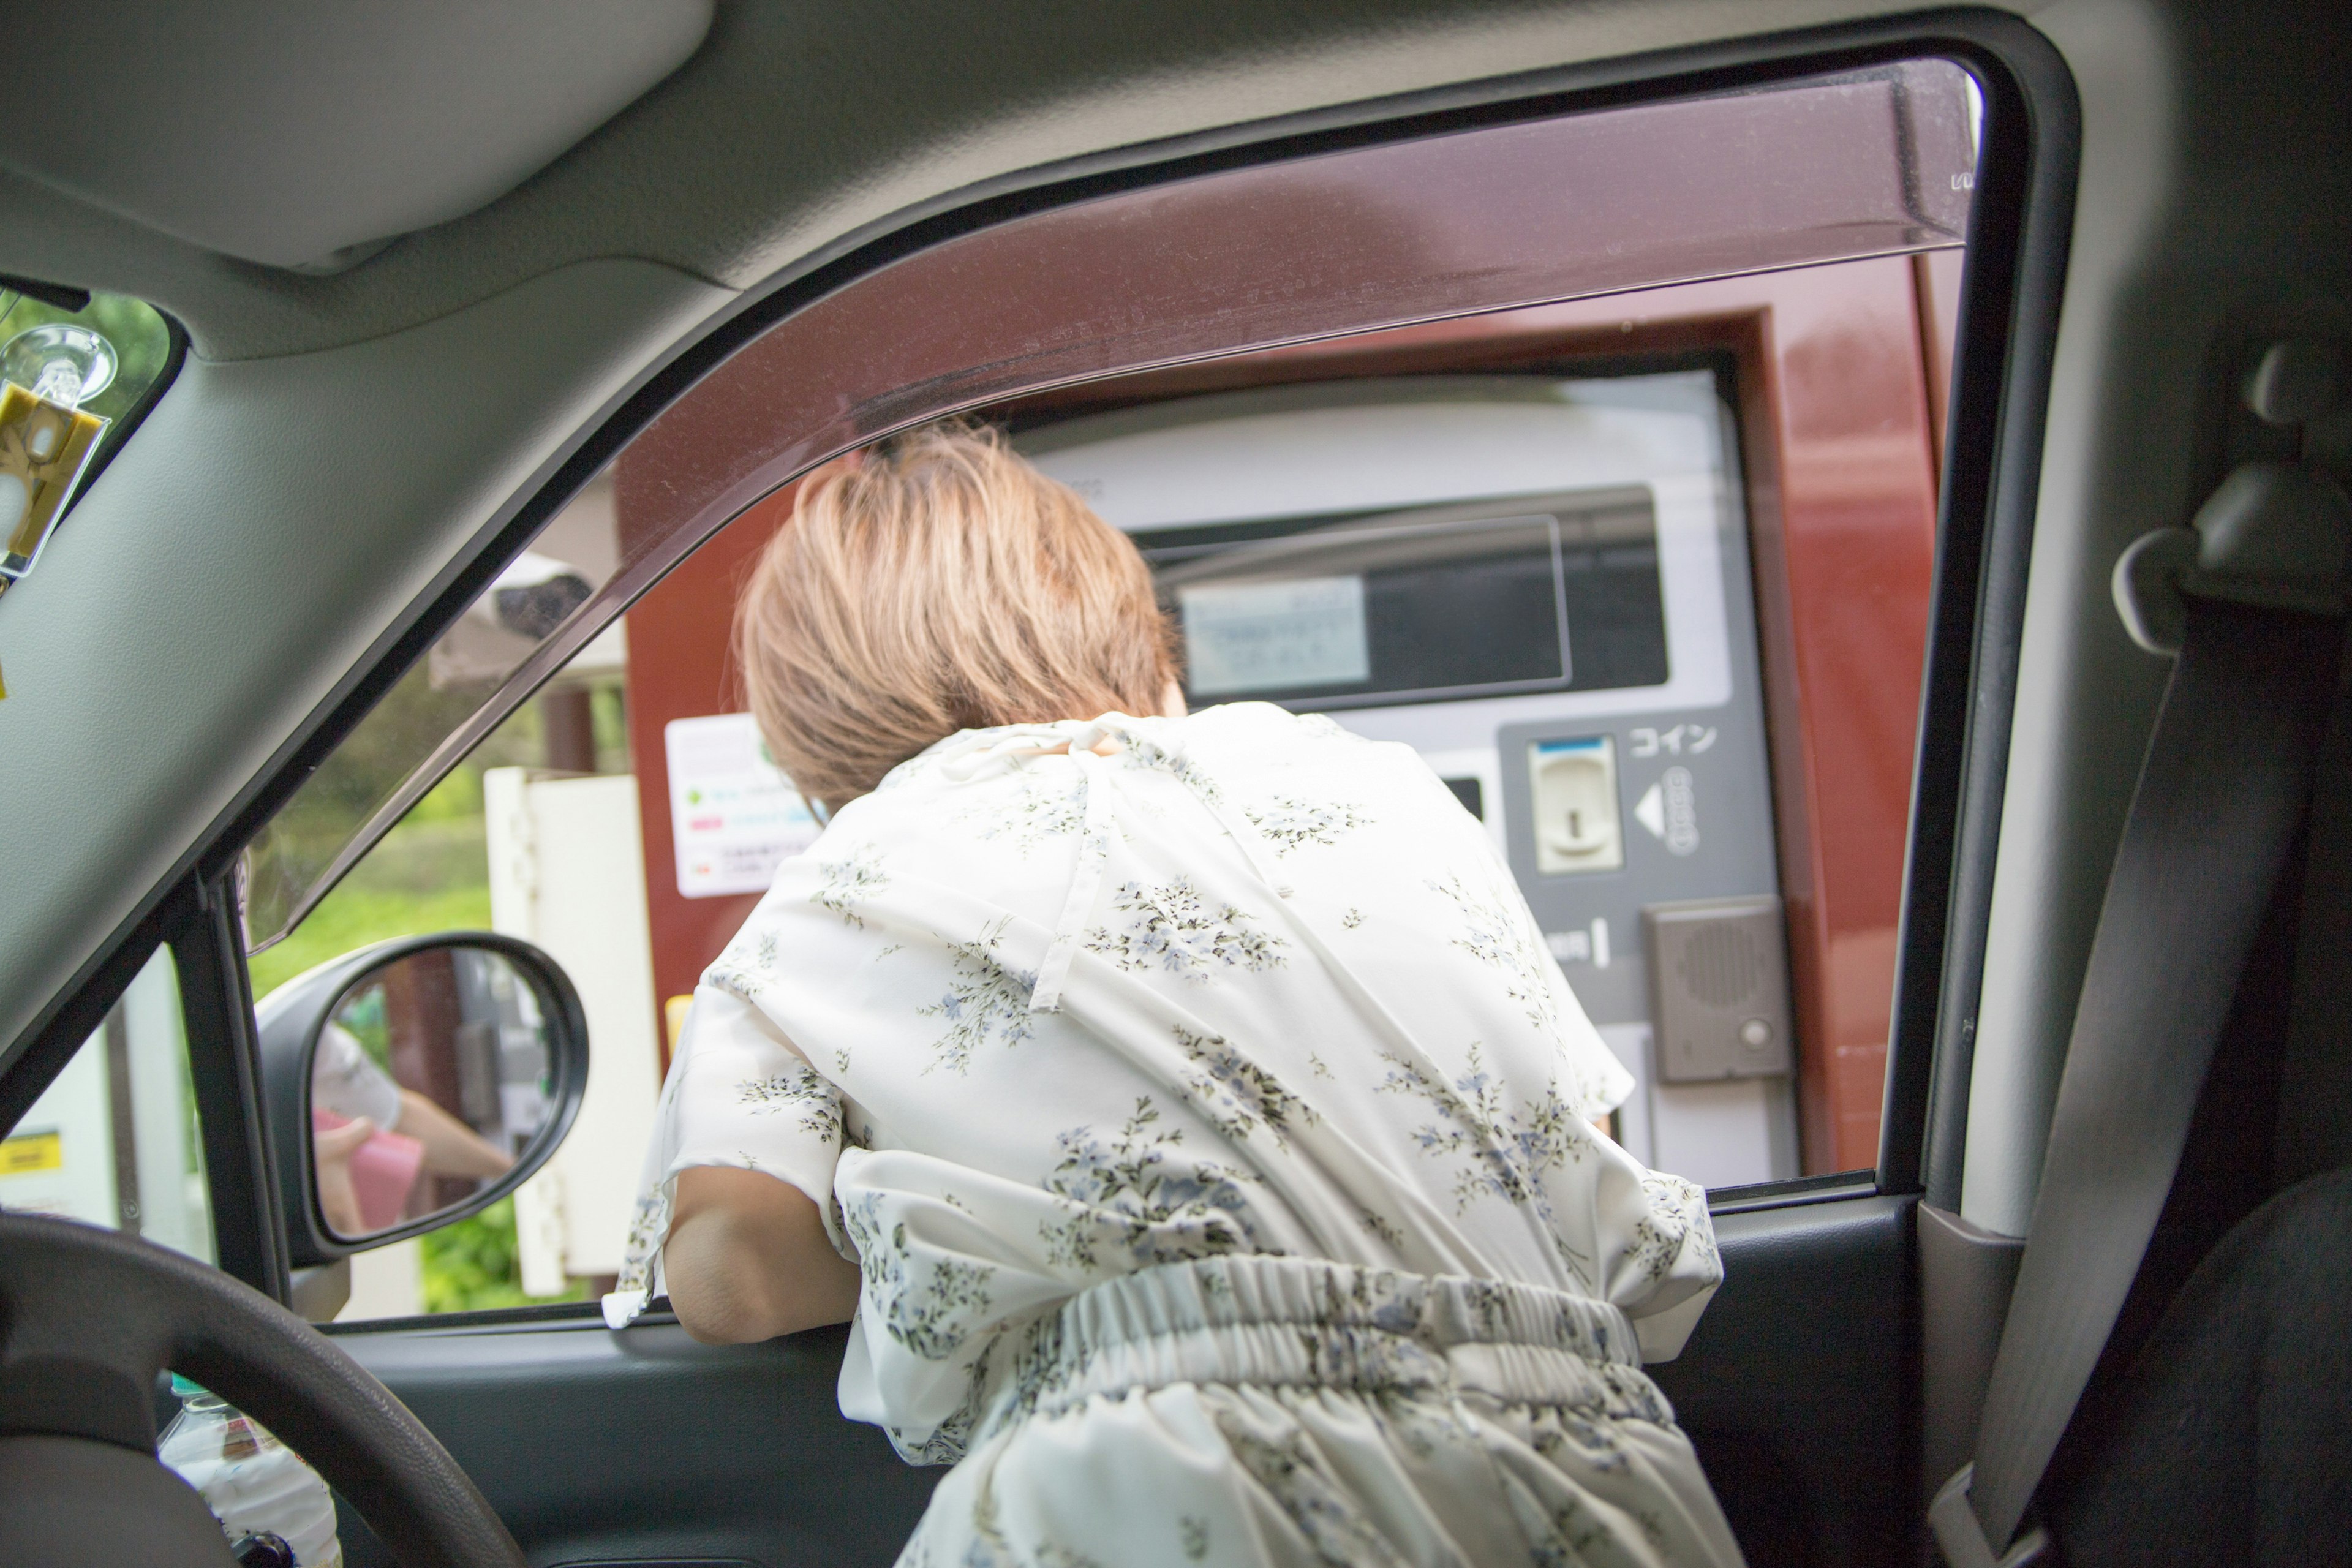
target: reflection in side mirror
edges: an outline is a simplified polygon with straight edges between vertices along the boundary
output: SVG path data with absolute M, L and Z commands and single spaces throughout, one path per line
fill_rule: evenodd
M 409 953 L 366 973 L 341 997 L 320 1035 L 311 1067 L 312 1165 L 320 1207 L 339 1240 L 358 1240 L 458 1205 L 513 1167 L 514 1156 L 546 1122 L 551 1085 L 547 1021 L 532 990 L 504 955 L 477 949 L 448 947 Z
M 551 1155 L 576 1110 L 586 1079 L 586 1029 L 575 993 L 552 961 L 525 942 L 482 933 L 454 933 L 393 942 L 351 955 L 280 987 L 259 1008 L 265 1081 L 297 1267 L 447 1224 L 503 1196 Z

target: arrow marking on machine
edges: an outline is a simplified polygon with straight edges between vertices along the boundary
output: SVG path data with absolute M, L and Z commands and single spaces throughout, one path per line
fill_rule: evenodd
M 1636 819 L 1655 837 L 1662 840 L 1665 837 L 1666 828 L 1663 786 L 1654 782 L 1641 797 L 1633 810 Z

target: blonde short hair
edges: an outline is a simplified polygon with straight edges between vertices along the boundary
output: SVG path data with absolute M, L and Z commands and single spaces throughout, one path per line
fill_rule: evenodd
M 1155 713 L 1177 669 L 1171 632 L 1146 565 L 1129 538 L 1101 520 L 1076 493 L 1010 450 L 997 433 L 954 422 L 924 427 L 809 477 L 790 517 L 764 549 L 737 605 L 734 647 L 752 712 L 775 758 L 803 795 L 834 809 L 875 787 L 891 768 L 959 730 L 1123 713 Z

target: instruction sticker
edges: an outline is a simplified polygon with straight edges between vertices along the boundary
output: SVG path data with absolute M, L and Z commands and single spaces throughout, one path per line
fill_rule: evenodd
M 664 726 L 678 893 L 688 899 L 766 891 L 782 860 L 813 844 L 822 829 L 786 775 L 772 763 L 751 715 L 740 713 L 676 720 Z
M 12 384 L 0 385 L 0 586 L 30 572 L 107 421 Z
M 0 1142 L 0 1176 L 21 1174 L 61 1169 L 63 1164 L 61 1135 L 54 1130 L 15 1135 Z

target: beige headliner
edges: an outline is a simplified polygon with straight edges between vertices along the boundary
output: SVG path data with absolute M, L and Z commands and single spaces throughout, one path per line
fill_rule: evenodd
M 702 48 L 670 78 L 518 189 L 480 211 L 414 235 L 347 273 L 315 278 L 226 259 L 0 172 L 0 269 L 140 295 L 177 314 L 208 358 L 252 358 L 348 344 L 430 321 L 575 261 L 623 258 L 654 261 L 721 288 L 746 289 L 851 231 L 982 180 L 1106 149 L 1442 84 L 1901 8 L 1854 0 L 1544 5 L 1379 0 L 1317 6 L 1215 0 L 1044 7 L 921 0 L 898 5 L 724 4 Z

